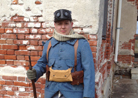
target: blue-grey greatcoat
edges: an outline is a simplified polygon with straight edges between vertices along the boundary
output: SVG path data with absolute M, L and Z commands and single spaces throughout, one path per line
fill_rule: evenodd
M 90 48 L 89 43 L 84 39 L 78 39 L 77 59 L 77 69 L 75 70 L 79 71 L 84 70 L 84 84 L 76 85 L 71 85 L 70 82 L 55 82 L 49 81 L 51 82 L 46 81 L 45 90 L 45 98 L 50 98 L 58 91 L 59 91 L 63 94 L 65 98 L 84 98 L 82 97 L 94 98 L 95 94 L 95 74 L 93 58 L 91 49 Z M 53 66 L 52 68 L 58 70 L 65 70 L 71 67 L 74 67 L 74 45 L 77 39 L 72 39 L 68 41 L 58 41 L 54 38 L 52 38 L 46 42 L 44 45 L 43 53 L 41 58 L 37 61 L 37 64 L 33 67 L 36 71 L 37 75 L 36 80 L 37 81 L 39 77 L 43 75 L 46 71 L 46 65 Z M 51 39 L 51 49 L 49 51 L 49 61 L 46 60 L 46 53 L 48 45 L 48 43 Z M 74 70 L 74 68 L 72 68 L 72 73 Z

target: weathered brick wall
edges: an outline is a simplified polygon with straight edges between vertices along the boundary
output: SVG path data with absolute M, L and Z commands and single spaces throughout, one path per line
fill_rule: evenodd
M 27 79 L 26 74 L 26 70 L 30 68 L 28 67 L 29 63 L 29 59 L 28 56 L 30 55 L 31 56 L 31 60 L 32 66 L 34 66 L 39 58 L 41 57 L 43 48 L 42 43 L 42 41 L 46 41 L 47 40 L 52 36 L 53 28 L 54 27 L 47 27 L 47 21 L 42 20 L 43 16 L 41 15 L 34 15 L 29 17 L 29 18 L 24 15 L 20 15 L 16 14 L 15 15 L 7 19 L 1 20 L 0 33 L 0 84 L 0 98 L 29 98 L 33 96 L 31 81 Z M 90 26 L 86 26 L 82 27 L 74 26 L 73 29 L 87 38 L 93 52 L 94 61 L 96 66 L 97 39 L 97 35 L 95 34 L 90 34 L 88 33 L 86 28 L 93 28 Z M 37 96 L 40 98 L 44 98 L 45 78 L 45 77 L 39 79 L 36 83 Z M 20 0 L 12 0 L 12 1 L 11 5 L 18 6 L 22 6 L 24 1 Z M 38 5 L 42 4 L 41 0 L 38 0 L 34 1 L 35 4 Z M 25 11 L 27 11 L 31 10 L 29 7 L 28 10 Z M 17 71 L 18 73 L 13 73 Z
M 129 65 L 129 68 L 134 67 L 134 54 L 135 36 L 136 30 L 131 31 L 133 32 L 127 32 L 127 31 L 122 33 L 122 35 L 120 32 L 120 40 L 121 44 L 119 46 L 118 63 L 118 65 L 123 68 L 128 68 Z M 137 7 L 138 10 L 138 0 L 125 0 L 127 1 L 122 3 L 127 3 L 126 5 L 128 4 L 133 7 Z M 126 38 L 128 37 L 124 36 L 124 33 L 129 36 L 129 39 L 127 39 L 124 41 L 122 41 L 122 36 L 126 37 Z M 133 27 L 137 26 L 135 25 L 137 20 L 135 19 L 137 18 L 132 15 L 131 20 L 132 18 L 134 22 L 135 20 L 135 23 Z M 122 24 L 121 26 L 122 28 L 123 26 L 123 30 L 127 28 L 123 25 Z M 129 16 L 125 18 L 128 20 L 130 19 L 130 18 Z M 128 24 L 128 29 L 129 27 L 133 28 L 129 25 Z M 122 9 L 126 9 L 124 8 L 122 5 Z M 124 15 L 121 15 L 125 17 L 126 15 L 122 14 Z M 122 23 L 123 24 L 123 20 L 124 21 L 122 18 Z M 136 17 L 135 13 L 134 14 Z M 128 35 L 131 34 L 130 36 Z M 130 10 L 132 10 L 131 8 Z M 128 22 L 130 21 L 126 21 Z
M 113 34 L 112 28 L 113 24 L 113 20 L 112 20 L 114 16 L 113 16 L 114 11 L 113 10 L 115 6 L 114 4 L 114 0 L 108 0 L 108 9 L 107 22 L 107 26 L 106 39 L 104 40 L 102 40 L 99 51 L 98 52 L 99 55 L 98 56 L 97 54 L 98 58 L 96 61 L 96 71 L 97 69 L 96 77 L 96 81 L 95 79 L 96 83 L 95 87 L 96 89 L 96 98 L 108 97 L 109 96 L 105 94 L 105 92 L 109 92 L 108 94 L 111 95 L 109 94 L 111 89 L 112 88 L 111 83 L 112 85 L 113 68 L 112 69 L 114 62 L 114 41 L 111 39 L 113 39 L 113 35 L 112 32 Z M 107 87 L 106 88 L 110 87 L 108 88 L 110 89 L 105 89 L 104 86 L 105 86 L 104 83 L 107 83 L 107 78 L 110 78 L 110 84 L 106 84 L 109 86 Z

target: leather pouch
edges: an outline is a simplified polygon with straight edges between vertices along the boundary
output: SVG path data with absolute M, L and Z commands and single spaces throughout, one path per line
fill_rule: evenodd
M 71 73 L 72 68 L 70 68 L 66 70 L 53 70 L 51 66 L 49 69 L 50 72 L 49 81 L 62 82 L 69 82 L 73 81 Z
M 72 80 L 71 84 L 74 85 L 78 85 L 82 83 L 83 83 L 84 72 L 82 71 L 76 71 L 72 73 L 73 82 Z

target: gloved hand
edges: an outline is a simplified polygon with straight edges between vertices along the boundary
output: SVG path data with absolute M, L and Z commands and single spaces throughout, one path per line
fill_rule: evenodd
M 31 69 L 27 70 L 27 75 L 28 79 L 32 80 L 36 79 L 36 70 L 35 69 L 29 70 Z

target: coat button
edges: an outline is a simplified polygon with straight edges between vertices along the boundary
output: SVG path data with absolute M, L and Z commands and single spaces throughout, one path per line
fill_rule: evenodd
M 59 57 L 59 61 L 60 60 L 63 58 Z

